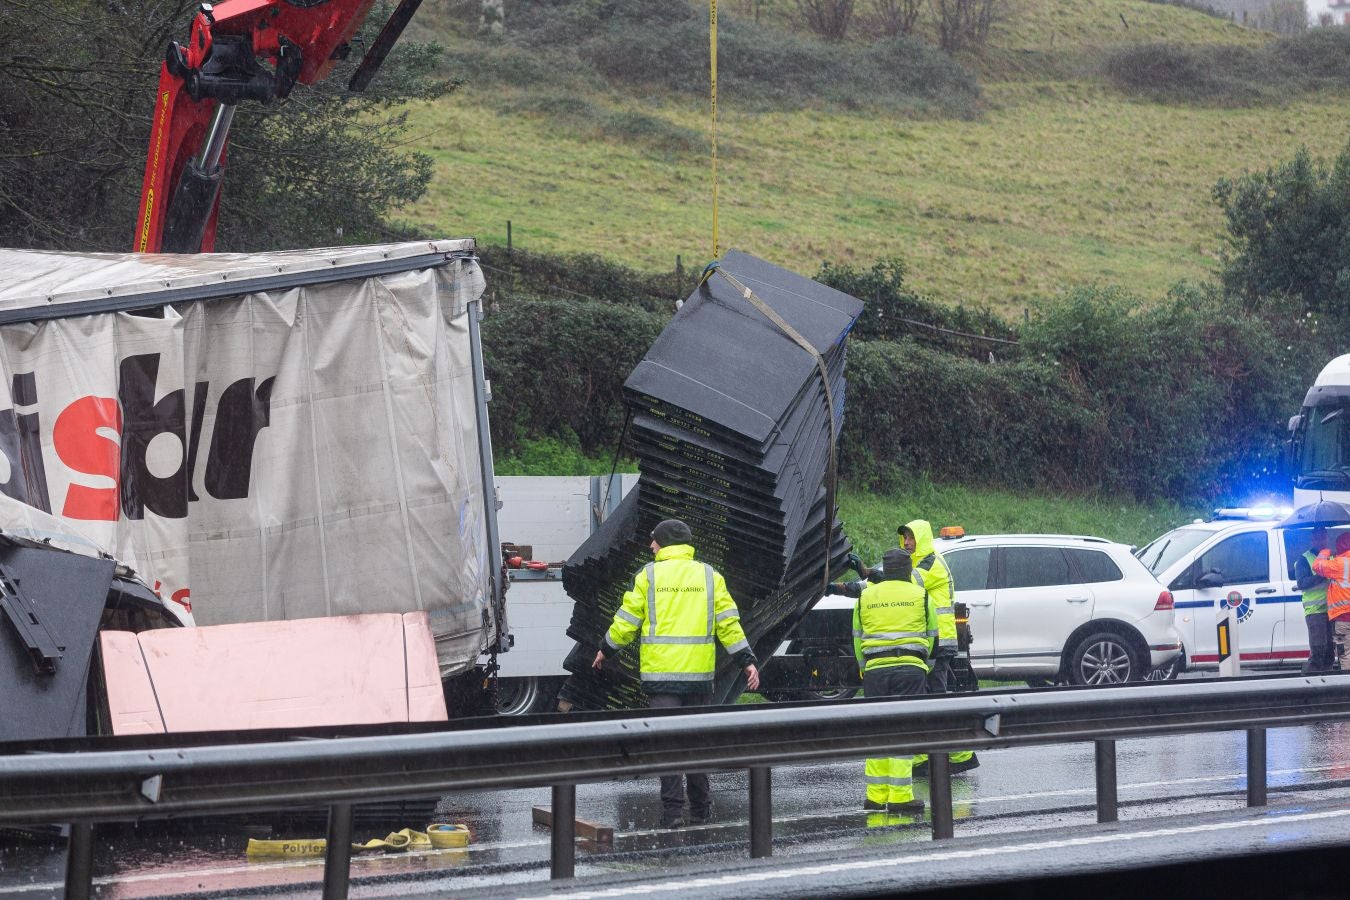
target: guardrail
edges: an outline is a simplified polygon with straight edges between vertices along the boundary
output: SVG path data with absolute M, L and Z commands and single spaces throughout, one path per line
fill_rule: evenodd
M 552 875 L 557 879 L 575 874 L 575 784 L 618 777 L 703 769 L 749 769 L 751 857 L 771 855 L 771 765 L 928 751 L 932 837 L 949 838 L 953 832 L 950 773 L 945 751 L 1090 741 L 1096 744 L 1097 821 L 1117 820 L 1115 740 L 1179 733 L 1247 730 L 1247 805 L 1266 803 L 1266 728 L 1350 718 L 1350 675 L 1135 685 L 1090 689 L 1014 692 L 795 706 L 732 707 L 693 714 L 657 715 L 455 731 L 253 744 L 0 756 L 0 825 L 72 822 L 66 874 L 67 898 L 90 896 L 94 822 L 327 804 L 329 817 L 324 897 L 347 896 L 353 804 L 369 800 L 437 796 L 454 790 L 551 785 L 553 798 Z

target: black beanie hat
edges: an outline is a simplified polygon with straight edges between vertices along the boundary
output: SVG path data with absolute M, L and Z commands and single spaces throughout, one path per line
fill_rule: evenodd
M 681 520 L 673 519 L 662 520 L 653 530 L 650 537 L 661 547 L 677 544 L 689 544 L 692 540 L 692 532 L 688 525 Z
M 887 580 L 909 580 L 913 570 L 912 555 L 900 548 L 894 548 L 883 554 L 882 566 L 883 577 Z

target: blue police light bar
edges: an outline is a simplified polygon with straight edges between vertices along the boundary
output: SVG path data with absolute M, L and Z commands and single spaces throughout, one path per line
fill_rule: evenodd
M 1271 504 L 1262 504 L 1257 506 L 1243 507 L 1232 507 L 1218 508 L 1213 511 L 1212 520 L 1251 520 L 1255 521 L 1272 520 L 1285 517 L 1293 513 L 1292 507 L 1276 507 Z

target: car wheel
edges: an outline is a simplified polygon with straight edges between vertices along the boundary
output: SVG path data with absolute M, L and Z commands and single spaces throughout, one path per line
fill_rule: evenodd
M 1097 632 L 1088 635 L 1077 644 L 1071 658 L 1069 675 L 1072 683 L 1082 685 L 1097 685 L 1112 684 L 1141 679 L 1145 675 L 1139 652 L 1127 638 L 1116 632 Z
M 806 700 L 819 700 L 830 701 L 851 699 L 858 693 L 858 687 L 842 687 L 833 689 L 819 690 L 808 690 L 801 693 L 800 698 Z
M 516 716 L 530 713 L 540 698 L 541 690 L 538 677 L 524 677 L 522 678 L 501 678 L 498 685 L 499 695 L 497 706 L 498 715 Z
M 1152 670 L 1145 676 L 1145 680 L 1152 681 L 1167 681 L 1176 680 L 1184 667 L 1184 651 L 1167 663 Z

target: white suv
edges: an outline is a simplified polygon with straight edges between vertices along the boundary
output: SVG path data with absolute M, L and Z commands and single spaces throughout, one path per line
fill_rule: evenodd
M 1181 638 L 1174 626 L 1173 599 L 1125 545 L 1092 537 L 1056 535 L 1008 534 L 941 540 L 937 546 L 952 571 L 957 601 L 969 606 L 971 635 L 970 662 L 979 677 L 1041 681 L 1065 680 L 1074 684 L 1101 684 L 1145 679 L 1152 671 L 1167 668 L 1182 650 Z
M 1026 681 L 1036 684 L 1065 681 L 1075 684 L 1099 684 L 1142 680 L 1156 673 L 1170 674 L 1182 651 L 1182 641 L 1173 621 L 1173 598 L 1125 545 L 1092 537 L 1053 535 L 1011 534 L 938 539 L 936 546 L 952 571 L 957 601 L 968 605 L 972 638 L 969 661 L 976 677 Z M 764 692 L 771 696 L 820 698 L 851 695 L 858 682 L 851 641 L 851 616 L 856 600 L 829 595 L 819 600 L 763 670 Z
M 1172 593 L 1186 656 L 1178 668 L 1216 668 L 1218 663 L 1216 618 L 1231 605 L 1237 607 L 1239 659 L 1243 668 L 1299 667 L 1308 657 L 1308 644 L 1300 594 L 1293 578 L 1293 562 L 1308 548 L 1309 529 L 1282 530 L 1275 526 L 1280 513 L 1259 509 L 1218 509 L 1211 521 L 1199 521 L 1168 531 L 1138 552 L 1139 558 Z

